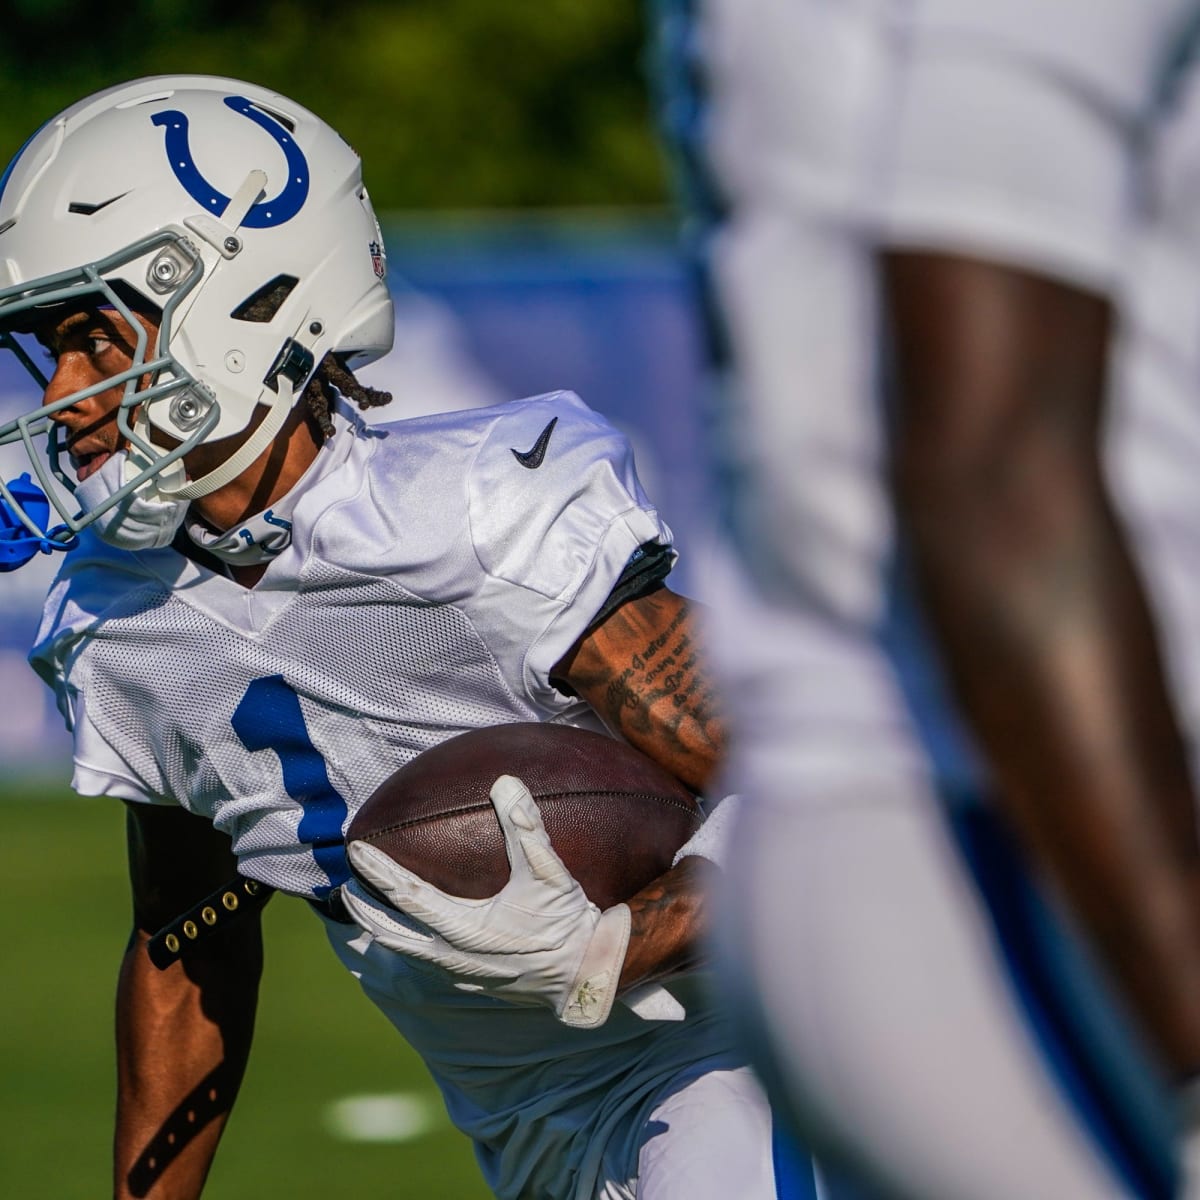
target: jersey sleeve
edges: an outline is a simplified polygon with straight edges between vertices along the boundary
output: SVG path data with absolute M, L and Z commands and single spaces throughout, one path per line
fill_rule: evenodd
M 151 784 L 136 772 L 130 762 L 106 739 L 89 719 L 82 692 L 74 700 L 75 717 L 72 733 L 74 742 L 72 788 L 80 796 L 109 796 L 132 802 L 168 805 L 174 804 L 175 800 L 152 789 Z
M 96 566 L 88 550 L 91 538 L 85 538 L 81 547 L 69 555 L 45 602 L 41 623 L 29 656 L 30 665 L 54 693 L 58 708 L 73 739 L 72 789 L 81 796 L 112 796 L 135 802 L 168 804 L 175 802 L 155 788 L 152 781 L 145 779 L 89 719 L 85 702 L 87 663 L 85 649 L 93 629 L 102 614 L 123 589 L 137 580 L 119 573 L 83 569 Z
M 632 562 L 645 555 L 646 545 L 672 546 L 672 535 L 639 484 L 631 445 L 623 435 L 571 393 L 558 393 L 517 404 L 490 427 L 467 481 L 471 543 L 486 578 L 484 603 L 497 614 L 493 637 L 523 639 L 523 647 L 512 646 L 522 658 L 522 685 L 536 701 L 556 707 L 567 702 L 549 680 L 551 670 L 597 617 Z

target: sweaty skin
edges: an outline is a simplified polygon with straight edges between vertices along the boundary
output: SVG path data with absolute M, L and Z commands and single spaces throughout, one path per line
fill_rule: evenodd
M 55 367 L 44 396 L 47 403 L 59 400 L 75 391 L 121 372 L 132 363 L 136 341 L 135 332 L 121 315 L 103 310 L 88 310 L 72 313 L 41 332 L 39 337 Z M 124 444 L 115 419 L 125 385 L 117 385 L 69 407 L 52 418 L 66 428 L 66 446 L 80 483 L 94 473 Z M 149 319 L 138 317 L 149 338 L 146 354 L 152 354 L 158 330 Z
M 247 1065 L 262 965 L 261 922 L 257 913 L 235 923 L 183 962 L 159 972 L 145 950 L 150 936 L 196 900 L 227 881 L 237 868 L 226 836 L 180 808 L 127 805 L 134 928 L 121 967 L 117 1005 L 118 1099 L 114 1157 L 115 1199 L 192 1200 L 199 1196 Z M 724 741 L 698 642 L 693 611 L 686 600 L 663 587 L 624 604 L 574 646 L 553 674 L 592 706 L 611 728 L 700 791 L 711 778 Z M 705 878 L 714 868 L 704 860 L 688 858 L 631 899 L 632 933 L 621 977 L 622 990 L 664 977 L 697 962 L 704 925 Z M 265 508 L 291 489 L 319 452 L 321 433 L 297 408 L 271 446 L 236 480 L 192 504 L 192 512 L 220 531 Z M 118 314 L 86 312 L 69 317 L 41 336 L 56 361 L 46 403 L 98 382 L 130 365 L 134 333 Z M 122 445 L 115 418 L 123 389 L 118 385 L 56 413 L 77 466 L 94 471 Z M 205 474 L 230 453 L 234 438 L 200 447 L 185 459 L 191 475 Z M 252 588 L 266 567 L 231 569 L 234 581 Z M 140 318 L 153 338 L 158 333 L 149 318 Z
M 938 637 L 951 685 L 991 766 L 1002 807 L 1062 886 L 1169 1068 L 1181 1079 L 1200 1071 L 1200 848 L 1187 759 L 1168 693 L 1154 627 L 1125 537 L 1107 494 L 1099 450 L 1112 310 L 1100 297 L 1010 268 L 937 253 L 897 252 L 884 258 L 887 308 L 894 327 L 899 387 L 893 469 L 898 508 L 912 547 L 918 583 Z

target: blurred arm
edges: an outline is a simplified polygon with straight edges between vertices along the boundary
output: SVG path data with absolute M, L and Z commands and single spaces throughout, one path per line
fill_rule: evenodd
M 724 747 L 724 728 L 717 714 L 714 689 L 706 671 L 691 603 L 663 586 L 621 605 L 604 622 L 581 639 L 551 673 L 592 706 L 610 728 L 700 793 L 711 781 Z M 632 917 L 631 936 L 619 982 L 622 990 L 686 969 L 698 961 L 705 920 L 704 894 L 714 865 L 701 858 L 688 857 L 628 901 Z
M 918 583 L 954 691 L 993 770 L 1001 804 L 1057 879 L 1170 1067 L 1183 1076 L 1200 1068 L 1200 850 L 1185 752 L 1168 695 L 1152 618 L 1102 474 L 1100 435 L 1112 313 L 1104 299 L 1009 268 L 935 253 L 895 252 L 884 259 L 886 302 L 893 331 L 900 396 L 894 447 L 894 484 L 900 517 L 910 535 Z
M 201 942 L 181 961 L 162 971 L 152 965 L 145 950 L 151 934 L 234 873 L 236 865 L 227 837 L 182 809 L 130 804 L 126 812 L 134 926 L 119 975 L 116 1022 L 118 1077 L 116 1129 L 114 1143 L 114 1196 L 182 1200 L 199 1196 L 243 1076 L 251 1042 L 262 962 L 261 923 L 257 912 L 231 924 L 217 936 Z

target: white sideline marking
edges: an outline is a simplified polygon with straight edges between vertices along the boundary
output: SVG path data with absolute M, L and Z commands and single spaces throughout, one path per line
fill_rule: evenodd
M 367 1094 L 342 1097 L 328 1105 L 324 1114 L 324 1123 L 331 1134 L 338 1139 L 351 1142 L 400 1143 L 416 1140 L 442 1125 L 445 1119 L 438 1100 L 422 1093 L 402 1092 L 385 1094 Z

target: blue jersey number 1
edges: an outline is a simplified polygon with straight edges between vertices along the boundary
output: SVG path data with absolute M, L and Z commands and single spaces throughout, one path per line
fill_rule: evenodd
M 254 680 L 247 689 L 231 719 L 232 727 L 244 746 L 251 752 L 270 749 L 278 755 L 286 792 L 304 811 L 297 831 L 300 842 L 310 845 L 317 863 L 331 882 L 315 889 L 321 898 L 348 878 L 342 830 L 348 810 L 346 802 L 331 784 L 323 757 L 313 746 L 296 691 L 279 675 Z

